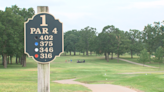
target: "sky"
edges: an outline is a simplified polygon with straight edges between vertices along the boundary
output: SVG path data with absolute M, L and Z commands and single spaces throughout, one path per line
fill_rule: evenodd
M 131 29 L 136 29 L 142 31 L 147 24 L 152 24 L 159 21 L 162 22 L 164 19 L 164 0 L 0 0 L 0 10 L 5 10 L 6 7 L 11 7 L 12 5 L 16 5 L 20 8 L 28 8 L 32 7 L 35 11 L 37 14 L 37 6 L 48 6 L 49 8 L 49 13 L 50 13 L 55 16 L 55 18 L 60 20 L 63 24 L 63 30 L 64 32 L 69 31 L 73 29 L 80 30 L 88 26 L 95 28 L 98 33 L 100 33 L 105 26 L 109 25 L 113 25 L 121 30 L 128 31 Z

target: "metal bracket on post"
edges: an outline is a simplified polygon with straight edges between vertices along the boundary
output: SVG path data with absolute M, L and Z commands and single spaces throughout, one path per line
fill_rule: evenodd
M 50 63 L 38 63 L 38 92 L 50 92 Z M 48 6 L 37 6 L 37 13 L 45 12 L 49 12 Z

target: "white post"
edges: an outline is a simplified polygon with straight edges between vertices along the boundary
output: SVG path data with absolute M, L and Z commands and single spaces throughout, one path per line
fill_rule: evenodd
M 38 92 L 50 92 L 50 63 L 44 63 L 46 64 L 38 63 Z M 38 13 L 43 12 L 49 12 L 48 7 L 46 6 L 37 6 L 37 11 Z

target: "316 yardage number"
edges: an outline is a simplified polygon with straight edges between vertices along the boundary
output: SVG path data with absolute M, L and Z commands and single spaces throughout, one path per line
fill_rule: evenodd
M 52 58 L 52 53 L 41 53 L 40 56 L 41 59 L 46 58 Z

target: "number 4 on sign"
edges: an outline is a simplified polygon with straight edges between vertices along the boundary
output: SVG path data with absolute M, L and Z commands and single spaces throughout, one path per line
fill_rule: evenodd
M 57 28 L 54 28 L 52 32 L 54 32 L 54 34 L 57 34 Z

